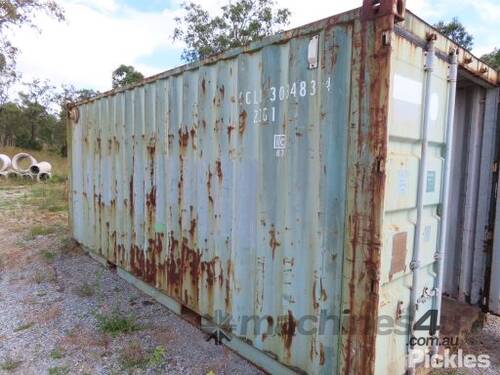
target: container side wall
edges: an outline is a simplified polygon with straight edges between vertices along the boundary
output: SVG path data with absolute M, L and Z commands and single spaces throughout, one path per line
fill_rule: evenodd
M 82 117 L 72 125 L 73 236 L 84 246 L 210 321 L 229 314 L 232 334 L 288 366 L 309 373 L 335 373 L 340 363 L 339 338 L 345 234 L 347 164 L 349 129 L 353 26 L 352 22 L 337 23 L 333 21 L 320 23 L 301 34 L 217 61 L 156 79 L 131 90 L 121 91 L 78 106 Z M 309 69 L 308 53 L 318 37 L 319 67 Z

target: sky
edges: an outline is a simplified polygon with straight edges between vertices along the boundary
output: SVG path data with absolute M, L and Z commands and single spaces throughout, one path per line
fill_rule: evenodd
M 35 78 L 46 79 L 53 85 L 72 84 L 78 88 L 88 88 L 103 91 L 111 88 L 111 72 L 121 64 L 132 65 L 147 76 L 167 70 L 181 64 L 182 43 L 173 41 L 171 37 L 175 24 L 174 18 L 182 15 L 181 0 L 58 0 L 66 13 L 66 20 L 60 23 L 42 14 L 36 18 L 40 31 L 27 27 L 13 30 L 12 41 L 21 50 L 18 60 L 18 69 L 22 74 L 23 81 L 29 81 Z M 479 56 L 500 46 L 500 0 L 407 0 L 407 8 L 428 22 L 432 23 L 457 17 L 475 37 L 473 52 Z M 298 26 L 360 6 L 363 0 L 275 0 L 279 6 L 289 8 L 292 14 L 290 28 Z M 194 0 L 215 14 L 228 0 Z

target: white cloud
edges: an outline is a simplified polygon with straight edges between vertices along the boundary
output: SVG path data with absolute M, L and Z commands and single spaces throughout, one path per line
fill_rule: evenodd
M 53 84 L 72 83 L 78 87 L 88 87 L 106 91 L 111 85 L 111 72 L 121 63 L 132 64 L 149 76 L 172 67 L 166 63 L 161 66 L 154 66 L 141 63 L 145 57 L 160 50 L 180 54 L 183 44 L 172 42 L 171 35 L 175 25 L 174 17 L 180 14 L 179 5 L 182 0 L 174 0 L 173 6 L 160 12 L 150 12 L 135 10 L 124 5 L 124 0 L 58 0 L 66 10 L 67 21 L 60 23 L 42 14 L 37 21 L 42 33 L 27 27 L 16 31 L 12 40 L 21 51 L 18 62 L 18 67 L 26 80 L 37 77 L 50 79 Z M 495 32 L 500 13 L 500 5 L 490 0 L 407 0 L 407 7 L 426 20 L 450 19 L 458 9 L 462 9 L 466 6 L 479 17 L 481 23 L 466 25 L 476 36 L 476 53 L 481 54 L 492 50 L 495 45 L 500 46 L 500 34 Z M 292 12 L 291 27 L 295 27 L 357 7 L 361 6 L 362 0 L 327 1 L 322 0 L 276 0 L 279 6 L 289 8 Z M 228 0 L 198 0 L 204 8 L 218 11 Z
M 42 32 L 27 28 L 16 31 L 13 37 L 14 42 L 21 52 L 18 61 L 18 67 L 26 80 L 36 77 L 49 78 L 57 85 L 68 81 L 79 87 L 91 87 L 103 90 L 110 88 L 111 73 L 120 63 L 135 64 L 140 57 L 149 55 L 159 48 L 168 49 L 178 49 L 180 45 L 174 45 L 170 38 L 174 25 L 175 12 L 170 10 L 156 13 L 141 12 L 125 7 L 120 7 L 113 0 L 66 0 L 61 2 L 66 11 L 66 21 L 60 23 L 44 15 L 38 17 L 37 22 Z M 144 73 L 154 73 L 159 71 L 147 66 Z

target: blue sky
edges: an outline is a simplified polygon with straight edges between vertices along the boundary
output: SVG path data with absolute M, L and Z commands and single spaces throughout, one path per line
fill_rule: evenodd
M 35 78 L 48 79 L 56 86 L 71 83 L 78 87 L 105 90 L 111 87 L 111 72 L 122 63 L 133 65 L 146 75 L 152 75 L 176 66 L 182 63 L 180 57 L 183 47 L 181 43 L 172 41 L 171 36 L 175 26 L 174 17 L 182 15 L 181 0 L 57 0 L 66 10 L 66 21 L 61 23 L 42 15 L 37 20 L 42 32 L 27 28 L 16 30 L 12 38 L 21 51 L 18 66 L 25 81 Z M 475 36 L 474 54 L 480 55 L 500 46 L 500 0 L 407 0 L 407 7 L 428 22 L 433 23 L 441 19 L 449 20 L 456 15 Z M 294 27 L 360 6 L 363 0 L 311 0 L 305 1 L 276 0 L 279 6 L 290 8 L 292 15 L 290 27 Z M 214 14 L 228 0 L 195 0 Z

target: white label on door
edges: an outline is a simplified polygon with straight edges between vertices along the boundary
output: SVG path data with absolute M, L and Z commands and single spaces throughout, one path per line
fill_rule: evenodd
M 395 73 L 393 81 L 393 96 L 395 99 L 418 105 L 422 104 L 421 103 L 422 97 L 422 83 L 418 81 L 396 74 Z
M 398 193 L 401 195 L 405 195 L 408 193 L 409 177 L 409 171 L 407 170 L 399 170 L 398 173 Z

